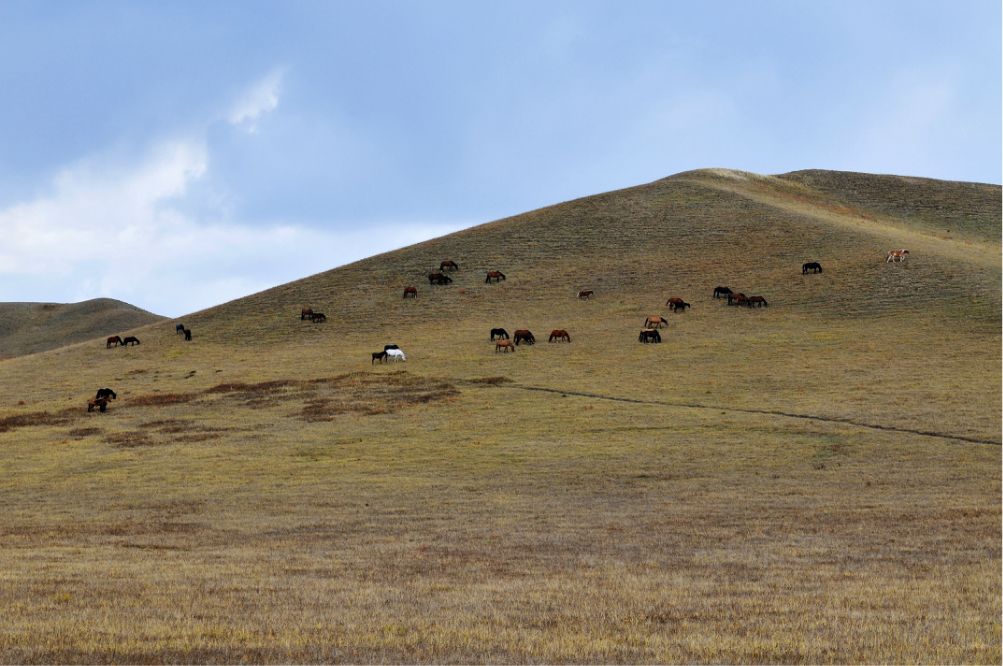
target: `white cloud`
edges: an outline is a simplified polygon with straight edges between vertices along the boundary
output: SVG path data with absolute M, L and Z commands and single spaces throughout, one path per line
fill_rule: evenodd
M 226 118 L 231 125 L 240 127 L 251 133 L 257 132 L 257 121 L 259 117 L 272 111 L 278 106 L 284 73 L 283 68 L 274 69 L 244 92 L 231 108 Z

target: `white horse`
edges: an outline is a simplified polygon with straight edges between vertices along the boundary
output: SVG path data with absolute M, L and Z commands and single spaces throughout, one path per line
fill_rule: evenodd
M 386 351 L 388 361 L 398 362 L 399 361 L 407 361 L 406 357 L 403 351 L 399 349 L 390 349 Z

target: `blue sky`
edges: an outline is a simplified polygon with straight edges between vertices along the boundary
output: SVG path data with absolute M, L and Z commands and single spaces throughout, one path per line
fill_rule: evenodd
M 603 2 L 8 2 L 0 10 L 0 301 L 77 301 L 107 295 L 173 317 L 419 240 L 556 202 L 649 181 L 693 168 L 724 167 L 767 173 L 822 168 L 1001 183 L 1001 10 L 999 1 Z

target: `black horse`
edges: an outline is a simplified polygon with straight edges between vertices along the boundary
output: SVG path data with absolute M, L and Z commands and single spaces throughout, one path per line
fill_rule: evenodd
M 190 329 L 184 328 L 183 330 L 184 336 L 184 340 L 187 341 L 191 341 L 192 339 L 192 332 Z
M 386 344 L 384 347 L 384 352 L 388 351 L 392 349 L 398 350 L 401 348 L 396 344 Z
M 507 331 L 503 328 L 492 328 L 490 332 L 490 340 L 493 341 L 497 338 L 500 339 L 509 339 L 509 335 Z
M 185 327 L 183 323 L 180 323 L 176 325 L 176 334 L 179 335 L 183 334 L 185 330 Z
M 653 329 L 640 330 L 638 341 L 644 343 L 661 343 L 661 337 L 658 331 Z
M 313 312 L 310 316 L 312 322 L 316 323 L 320 323 L 325 322 L 327 318 L 325 314 L 320 312 Z
M 122 346 L 139 345 L 141 341 L 137 337 L 133 336 L 127 336 L 122 342 Z
M 724 286 L 719 286 L 714 289 L 713 296 L 715 299 L 732 294 L 732 290 L 728 287 Z
M 110 388 L 104 387 L 106 388 L 99 388 L 96 393 L 95 400 L 99 400 L 105 398 L 109 398 L 113 400 L 117 398 L 116 393 Z
M 822 265 L 818 262 L 811 262 L 803 264 L 802 271 L 803 274 L 812 273 L 819 273 L 823 272 Z
M 384 351 L 374 352 L 371 353 L 372 357 L 371 365 L 378 361 L 382 363 L 386 361 L 387 357 L 387 353 L 384 349 Z

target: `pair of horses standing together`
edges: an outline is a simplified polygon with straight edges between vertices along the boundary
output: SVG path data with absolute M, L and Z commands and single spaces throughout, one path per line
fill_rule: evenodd
M 320 323 L 326 321 L 326 315 L 321 312 L 316 312 L 311 308 L 308 307 L 301 309 L 301 321 L 305 320 L 309 320 L 315 323 Z
M 140 345 L 140 340 L 134 336 L 126 336 L 124 339 L 117 335 L 106 338 L 106 348 L 121 346 Z
M 768 306 L 767 300 L 763 297 L 758 295 L 748 296 L 742 293 L 734 293 L 728 295 L 728 305 L 733 305 L 737 306 L 744 305 L 748 307 L 757 307 Z
M 186 328 L 182 323 L 176 324 L 176 335 L 183 335 L 186 342 L 192 340 L 192 334 L 191 330 Z
M 390 362 L 391 360 L 395 362 L 402 361 L 407 361 L 406 356 L 397 344 L 387 344 L 382 351 L 376 352 L 372 352 L 372 358 L 371 365 L 378 361 L 381 362 Z

